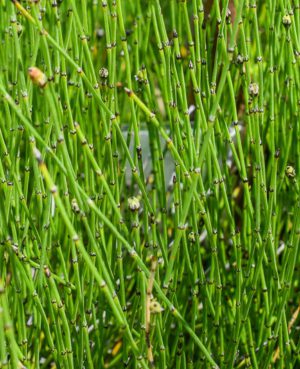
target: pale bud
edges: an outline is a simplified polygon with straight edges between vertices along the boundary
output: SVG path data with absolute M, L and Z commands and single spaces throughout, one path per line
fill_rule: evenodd
M 46 86 L 47 82 L 47 78 L 46 76 L 39 68 L 35 67 L 31 67 L 29 68 L 28 69 L 28 74 L 33 83 L 37 85 L 42 88 L 43 88 Z

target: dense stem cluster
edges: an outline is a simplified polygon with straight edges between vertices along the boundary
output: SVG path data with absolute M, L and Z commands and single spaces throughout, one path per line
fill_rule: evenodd
M 299 311 L 300 165 L 300 80 L 299 76 L 300 36 L 300 0 L 167 0 L 98 0 L 16 1 L 0 0 L 0 368 L 161 368 L 251 368 L 259 369 L 300 367 Z

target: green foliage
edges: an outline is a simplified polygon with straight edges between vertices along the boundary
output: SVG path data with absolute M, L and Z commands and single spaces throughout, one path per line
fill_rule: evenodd
M 0 368 L 155 368 L 300 368 L 299 311 L 299 265 L 300 207 L 299 198 L 300 142 L 299 104 L 300 4 L 298 0 L 224 0 L 220 1 L 184 0 L 104 0 L 16 1 L 0 0 Z

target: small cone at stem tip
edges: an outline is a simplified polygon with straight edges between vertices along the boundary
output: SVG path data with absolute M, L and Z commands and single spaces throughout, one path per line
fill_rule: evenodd
M 248 90 L 249 94 L 253 97 L 258 96 L 259 92 L 259 85 L 257 83 L 253 82 L 254 83 L 250 83 Z
M 160 304 L 158 301 L 154 300 L 153 299 L 150 303 L 150 310 L 152 314 L 158 314 L 164 311 L 164 309 Z
M 133 212 L 138 211 L 140 208 L 140 202 L 138 198 L 136 197 L 132 197 L 128 199 L 128 204 L 129 210 L 131 210 Z
M 46 76 L 39 68 L 35 67 L 29 67 L 28 70 L 28 74 L 33 83 L 37 85 L 42 88 L 43 88 L 46 86 L 47 82 L 47 78 Z
M 285 172 L 285 173 L 288 178 L 294 178 L 296 176 L 296 172 L 294 167 L 292 166 L 287 166 Z
M 285 28 L 290 27 L 290 26 L 292 22 L 291 16 L 289 14 L 285 14 L 282 19 L 282 22 Z
M 99 77 L 103 79 L 107 79 L 109 75 L 108 69 L 104 67 L 102 67 L 99 71 Z

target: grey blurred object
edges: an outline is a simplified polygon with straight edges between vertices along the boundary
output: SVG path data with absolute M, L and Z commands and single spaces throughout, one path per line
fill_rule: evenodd
M 146 129 L 142 129 L 139 131 L 139 135 L 142 151 L 142 155 L 144 174 L 147 178 L 151 173 L 153 168 L 150 148 L 149 135 L 149 131 Z M 164 140 L 160 137 L 160 142 L 162 150 L 164 153 L 165 177 L 165 186 L 168 186 L 172 181 L 173 176 L 175 169 L 174 159 L 172 157 L 169 151 L 165 150 L 166 144 Z M 129 186 L 132 180 L 132 171 L 127 161 L 126 166 L 126 182 Z M 134 145 L 134 138 L 133 133 L 131 133 L 132 137 L 131 137 L 129 149 L 133 158 L 135 149 Z M 128 131 L 125 128 L 123 131 L 123 137 L 127 140 Z

